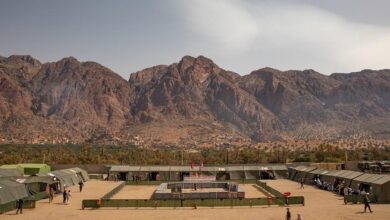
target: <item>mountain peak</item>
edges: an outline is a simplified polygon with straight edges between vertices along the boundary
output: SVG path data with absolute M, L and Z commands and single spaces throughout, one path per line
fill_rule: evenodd
M 29 55 L 12 55 L 5 59 L 9 62 L 26 62 L 34 66 L 39 66 L 42 64 L 38 60 Z

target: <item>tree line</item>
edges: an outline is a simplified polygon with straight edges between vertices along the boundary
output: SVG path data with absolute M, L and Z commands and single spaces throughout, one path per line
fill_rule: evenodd
M 87 144 L 83 145 L 24 145 L 6 144 L 0 146 L 0 164 L 31 163 L 64 164 L 115 164 L 144 165 L 187 165 L 194 161 L 199 164 L 201 162 L 212 165 L 272 163 L 301 162 L 342 162 L 347 160 L 351 161 L 372 160 L 390 160 L 390 147 L 355 149 L 351 150 L 343 149 L 327 144 L 321 144 L 314 150 L 293 150 L 281 145 L 275 147 L 263 149 L 251 147 L 223 147 L 191 149 L 169 147 L 146 149 L 130 145 L 120 146 L 100 146 Z

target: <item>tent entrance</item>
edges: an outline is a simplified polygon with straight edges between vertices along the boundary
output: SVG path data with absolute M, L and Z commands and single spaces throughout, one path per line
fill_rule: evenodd
M 275 179 L 274 173 L 271 171 L 260 171 L 259 173 L 260 179 Z
M 180 172 L 180 180 L 183 181 L 184 179 L 184 177 L 186 177 L 190 176 L 190 172 Z
M 127 179 L 127 172 L 120 172 L 118 176 L 119 180 L 122 181 L 126 181 Z
M 368 193 L 370 192 L 371 186 L 371 185 L 365 183 L 361 183 L 359 187 L 360 192 L 361 191 L 364 191 Z
M 159 180 L 159 172 L 150 172 L 149 175 L 149 181 L 155 181 Z
M 218 172 L 216 175 L 216 179 L 219 180 L 230 180 L 230 176 L 229 173 L 225 172 Z

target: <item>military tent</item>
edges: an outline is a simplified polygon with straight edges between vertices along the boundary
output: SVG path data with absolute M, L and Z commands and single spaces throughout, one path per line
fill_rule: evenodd
M 248 166 L 245 171 L 245 166 L 229 166 L 227 167 L 226 168 L 226 172 L 228 173 L 229 177 L 228 179 L 233 180 L 241 180 L 246 179 L 246 175 L 245 172 L 248 171 L 248 172 L 254 169 L 257 170 L 254 172 L 258 172 L 257 167 L 253 168 Z
M 379 203 L 389 203 L 390 201 L 390 175 L 370 174 L 364 174 L 352 180 L 351 186 L 353 189 L 357 189 L 366 191 L 366 192 L 374 194 Z
M 307 173 L 305 177 L 305 184 L 312 184 L 315 177 L 316 178 L 320 178 L 318 179 L 322 180 L 322 176 L 330 171 L 322 169 L 316 169 L 314 170 L 313 170 Z
M 318 168 L 314 167 L 304 166 L 298 166 L 294 168 L 293 169 L 293 174 L 292 179 L 295 181 L 301 181 L 303 178 L 305 181 L 306 174 L 310 173 L 309 172 L 314 170 Z
M 14 181 L 8 180 L 0 180 L 0 205 L 15 201 L 19 199 L 28 197 L 28 194 L 25 185 Z
M 65 169 L 63 170 L 59 170 L 53 171 L 47 174 L 50 176 L 56 177 L 60 182 L 61 184 L 61 190 L 65 189 L 64 188 L 64 186 L 70 186 L 78 184 L 82 179 L 77 173 L 75 170 L 69 169 Z

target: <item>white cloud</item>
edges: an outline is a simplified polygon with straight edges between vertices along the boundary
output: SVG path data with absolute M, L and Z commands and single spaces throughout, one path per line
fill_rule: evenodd
M 185 19 L 188 29 L 205 38 L 215 44 L 230 49 L 239 50 L 244 49 L 253 42 L 254 38 L 258 35 L 258 28 L 254 17 L 246 10 L 242 8 L 239 1 L 209 0 L 198 0 L 196 1 L 181 1 L 180 4 L 182 8 L 181 12 Z
M 205 55 L 215 59 L 223 67 L 227 67 L 234 70 L 252 70 L 264 66 L 270 66 L 283 69 L 297 69 L 312 68 L 324 73 L 357 71 L 361 69 L 370 68 L 376 69 L 389 68 L 388 53 L 390 49 L 390 27 L 376 26 L 352 22 L 322 9 L 307 5 L 270 2 L 266 3 L 258 1 L 249 2 L 236 0 L 230 1 L 215 0 L 211 1 L 201 0 L 193 0 L 181 2 L 180 7 L 181 15 L 186 23 L 186 28 L 198 35 L 193 37 L 193 41 L 202 41 L 205 48 L 201 51 L 206 51 Z

